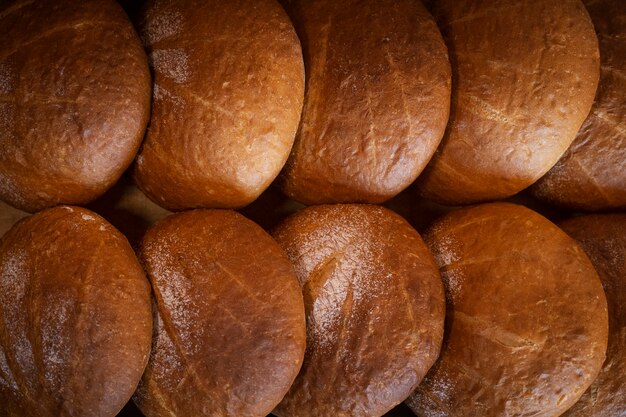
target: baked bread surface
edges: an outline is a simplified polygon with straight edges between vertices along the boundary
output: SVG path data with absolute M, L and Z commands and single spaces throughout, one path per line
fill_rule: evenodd
M 147 364 L 151 344 L 152 318 L 149 283 L 129 244 L 122 234 L 98 215 L 84 208 L 64 206 L 43 211 L 19 221 L 0 240 L 0 417 L 56 417 L 61 416 L 114 417 L 131 398 Z
M 585 0 L 598 35 L 601 55 L 601 78 L 593 107 L 572 145 L 568 149 L 556 165 L 531 188 L 534 195 L 543 200 L 573 210 L 593 211 L 626 208 L 626 6 L 622 0 L 605 0 L 599 1 Z
M 440 147 L 417 182 L 422 196 L 440 203 L 451 205 L 466 204 L 506 198 L 524 189 L 536 181 L 552 167 L 570 145 L 591 109 L 599 79 L 599 58 L 598 41 L 590 18 L 581 0 L 444 0 L 434 2 L 433 12 L 449 49 L 453 82 L 450 121 Z
M 597 273 L 586 255 L 577 243 L 544 217 L 522 206 L 506 203 L 492 203 L 454 211 L 437 220 L 425 235 L 425 241 L 434 254 L 441 271 L 447 297 L 446 332 L 440 357 L 427 376 L 407 402 L 417 415 L 426 417 L 559 416 L 576 402 L 597 376 L 605 358 L 608 333 L 607 301 Z
M 134 400 L 146 417 L 165 416 L 197 416 L 266 417 L 282 399 L 299 371 L 304 355 L 306 335 L 302 296 L 291 264 L 277 243 L 257 225 L 236 212 L 224 210 L 195 210 L 170 216 L 160 221 L 147 232 L 141 247 L 141 258 L 152 284 L 155 301 L 155 325 L 151 358 Z
M 154 76 L 152 120 L 134 170 L 134 177 L 139 187 L 156 203 L 170 210 L 180 210 L 192 208 L 239 208 L 251 203 L 269 186 L 284 165 L 292 146 L 300 118 L 304 93 L 304 69 L 300 44 L 288 17 L 276 0 L 183 0 L 179 1 L 153 0 L 148 2 L 140 19 L 139 28 L 149 54 Z
M 418 233 L 400 216 L 382 207 L 366 205 L 311 206 L 296 213 L 279 225 L 273 234 L 293 263 L 303 292 L 307 318 L 307 350 L 302 370 L 288 393 L 273 413 L 281 417 L 352 417 L 381 416 L 405 399 L 422 379 L 438 355 L 443 334 L 444 304 L 443 286 L 433 259 Z
M 569 235 L 578 241 L 589 257 L 600 277 L 607 297 L 609 316 L 609 340 L 606 358 L 600 373 L 593 383 L 576 404 L 563 415 L 567 417 L 595 417 L 622 416 L 626 415 L 626 385 L 623 380 L 626 373 L 626 287 L 626 214 L 614 214 L 610 215 L 592 215 L 576 217 L 558 224 Z
M 85 204 L 95 199 L 113 186 L 133 160 L 140 146 L 150 114 L 150 75 L 146 55 L 138 37 L 122 8 L 114 0 L 54 1 L 22 1 L 4 1 L 0 6 L 0 124 L 0 199 L 22 210 L 32 212 L 61 204 Z
M 292 19 L 302 42 L 306 69 L 306 98 L 300 126 L 294 147 L 281 178 L 282 189 L 292 198 L 306 204 L 362 202 L 379 203 L 393 197 L 412 183 L 430 159 L 443 136 L 449 114 L 451 74 L 446 47 L 434 20 L 418 0 L 321 0 L 317 1 L 285 0 L 282 3 Z

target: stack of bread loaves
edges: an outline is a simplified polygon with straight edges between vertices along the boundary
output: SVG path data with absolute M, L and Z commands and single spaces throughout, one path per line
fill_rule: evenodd
M 61 0 L 0 0 L 0 417 L 267 417 L 364 417 L 401 416 L 438 417 L 626 417 L 626 214 L 605 212 L 626 210 L 626 4 L 625 0 L 324 0 Z

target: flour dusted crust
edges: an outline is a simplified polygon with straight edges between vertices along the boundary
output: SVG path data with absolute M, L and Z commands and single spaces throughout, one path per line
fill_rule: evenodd
M 280 224 L 273 234 L 293 263 L 303 291 L 307 318 L 307 351 L 301 372 L 285 398 L 273 413 L 281 417 L 363 417 L 381 416 L 406 398 L 422 379 L 438 355 L 443 334 L 444 302 L 443 289 L 435 262 L 417 232 L 401 217 L 383 207 L 363 205 L 311 206 L 293 215 Z
M 605 358 L 608 326 L 606 299 L 598 276 L 587 256 L 576 242 L 545 218 L 525 207 L 506 203 L 493 203 L 455 211 L 435 222 L 425 236 L 425 241 L 434 254 L 441 271 L 447 296 L 446 331 L 440 358 L 407 403 L 418 415 L 424 417 L 559 416 L 576 402 L 598 374 Z
M 565 232 L 578 241 L 587 254 L 598 272 L 607 296 L 609 316 L 609 340 L 606 360 L 598 377 L 575 405 L 563 415 L 567 417 L 605 417 L 626 415 L 626 244 L 626 214 L 615 214 L 611 215 L 592 215 L 577 217 L 558 224 Z
M 114 0 L 54 1 L 17 0 L 3 2 L 0 6 L 0 124 L 0 199 L 18 208 L 31 212 L 60 204 L 85 204 L 101 195 L 116 182 L 132 161 L 140 145 L 149 116 L 150 102 L 150 76 L 146 56 L 139 39 L 123 10 Z
M 204 207 L 221 208 L 238 208 L 251 203 L 269 186 L 284 165 L 291 149 L 300 118 L 304 93 L 304 69 L 300 44 L 289 19 L 276 0 L 150 0 L 140 20 L 140 33 L 147 47 L 154 72 L 153 109 L 151 122 L 134 174 L 138 186 L 155 202 L 170 210 Z
M 282 189 L 292 198 L 306 204 L 345 202 L 361 202 L 378 203 L 393 197 L 412 183 L 432 156 L 443 135 L 449 115 L 451 73 L 446 47 L 433 19 L 419 1 L 407 0 L 282 0 L 283 4 L 293 21 L 303 44 L 307 79 L 307 90 L 301 124 L 291 156 L 281 177 Z
M 88 210 L 76 207 L 65 206 L 46 210 L 18 222 L 0 239 L 0 405 L 0 417 L 55 417 L 59 416 L 114 417 L 130 398 L 141 377 L 147 362 L 151 344 L 152 321 L 149 284 L 130 246 L 124 237 L 100 216 Z
M 626 5 L 623 0 L 585 0 L 599 38 L 601 57 L 601 77 L 593 108 L 572 145 L 554 167 L 531 188 L 532 192 L 539 198 L 571 209 L 588 211 L 626 208 Z
M 145 416 L 197 416 L 266 417 L 284 396 L 299 371 L 304 354 L 306 335 L 302 296 L 290 262 L 275 241 L 256 224 L 235 212 L 223 210 L 196 210 L 167 217 L 148 231 L 142 243 L 141 257 L 153 286 L 156 308 L 152 355 L 145 374 L 134 399 Z
M 418 181 L 421 194 L 440 203 L 455 205 L 506 198 L 531 185 L 554 165 L 572 142 L 591 108 L 599 79 L 599 58 L 598 41 L 588 14 L 580 0 L 442 0 L 433 2 L 433 11 L 447 43 L 452 64 L 453 82 L 450 121 L 441 146 Z

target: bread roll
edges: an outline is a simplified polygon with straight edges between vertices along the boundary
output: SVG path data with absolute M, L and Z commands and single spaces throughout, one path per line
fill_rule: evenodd
M 592 105 L 599 77 L 599 61 L 598 42 L 589 16 L 580 0 L 441 0 L 434 2 L 434 13 L 449 48 L 453 69 L 453 87 L 450 122 L 441 146 L 418 181 L 421 195 L 441 203 L 455 205 L 506 198 L 529 186 L 550 169 L 573 141 Z
M 626 260 L 626 214 L 593 215 L 574 218 L 558 224 L 567 234 L 576 239 L 588 255 L 599 274 L 607 297 L 609 316 L 609 340 L 606 360 L 598 377 L 575 405 L 563 415 L 567 417 L 597 417 L 622 416 L 626 415 Z
M 281 417 L 372 417 L 381 416 L 406 398 L 422 379 L 438 355 L 443 334 L 444 306 L 443 289 L 436 265 L 418 233 L 401 217 L 382 207 L 363 205 L 311 206 L 291 216 L 277 227 L 274 236 L 293 262 L 304 296 L 307 319 L 307 351 L 302 369 L 294 384 L 274 414 Z
M 148 231 L 142 243 L 141 257 L 152 283 L 157 310 L 152 355 L 146 372 L 134 399 L 146 417 L 163 416 L 233 416 L 266 416 L 283 397 L 299 371 L 304 354 L 306 336 L 303 301 L 292 266 L 276 242 L 258 226 L 235 212 L 216 210 L 196 210 L 165 218 Z
M 245 206 L 254 200 L 266 189 L 282 168 L 291 149 L 301 113 L 304 90 L 304 68 L 299 40 L 287 16 L 276 0 L 179 0 L 149 0 L 140 22 L 140 31 L 150 54 L 154 75 L 153 112 L 145 143 L 136 164 L 135 177 L 138 185 L 153 201 L 170 210 L 204 207 L 235 208 Z
M 55 417 L 59 416 L 114 417 L 130 398 L 142 375 L 150 353 L 152 322 L 149 284 L 133 252 L 125 238 L 107 222 L 91 211 L 76 207 L 64 206 L 47 210 L 22 220 L 1 238 L 0 246 L 0 417 Z
M 84 204 L 98 197 L 115 183 L 132 161 L 140 145 L 149 116 L 150 102 L 150 76 L 146 56 L 139 39 L 121 7 L 113 0 L 84 0 L 26 1 L 4 1 L 0 6 L 0 126 L 0 199 L 20 209 L 32 212 L 60 204 Z
M 626 208 L 626 3 L 622 0 L 584 0 L 587 6 L 598 34 L 601 54 L 601 78 L 594 105 L 573 144 L 554 167 L 531 188 L 534 195 L 543 200 L 575 210 L 592 210 Z
M 447 51 L 435 22 L 418 0 L 317 0 L 282 0 L 295 25 L 303 45 L 307 77 L 307 91 L 300 129 L 290 158 L 281 177 L 282 188 L 290 197 L 306 204 L 345 202 L 381 202 L 394 196 L 415 180 L 433 154 L 443 135 L 449 113 L 451 77 Z
M 434 254 L 442 274 L 447 297 L 446 332 L 440 357 L 422 383 L 408 401 L 409 406 L 421 417 L 558 416 L 576 402 L 598 374 L 605 356 L 607 344 L 607 303 L 600 281 L 590 261 L 576 242 L 542 216 L 522 206 L 505 203 L 495 203 L 454 211 L 434 223 L 425 236 L 426 243 Z

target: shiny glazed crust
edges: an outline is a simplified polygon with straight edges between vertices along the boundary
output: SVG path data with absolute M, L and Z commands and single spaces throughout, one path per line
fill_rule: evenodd
M 407 402 L 418 415 L 425 417 L 558 416 L 576 402 L 598 374 L 605 357 L 608 327 L 607 302 L 599 278 L 587 256 L 576 242 L 545 218 L 525 207 L 506 203 L 493 203 L 455 211 L 436 221 L 425 236 L 425 241 L 434 254 L 442 274 L 447 297 L 446 332 L 440 357 L 423 382 Z
M 449 113 L 451 76 L 446 47 L 433 19 L 418 0 L 317 0 L 283 0 L 283 4 L 293 21 L 303 45 L 307 78 L 305 103 L 301 123 L 292 154 L 281 177 L 282 189 L 292 198 L 306 204 L 349 202 L 378 203 L 391 198 L 412 183 L 430 159 L 443 136 Z
M 626 375 L 626 213 L 615 215 L 593 215 L 578 217 L 563 222 L 558 225 L 579 243 L 585 251 L 598 272 L 607 296 L 609 315 L 609 340 L 606 360 L 598 377 L 575 405 L 564 414 L 565 417 L 623 417 L 626 413 L 626 385 L 624 379 Z
M 180 1 L 152 0 L 147 3 L 139 25 L 141 35 L 149 52 L 154 75 L 153 108 L 151 123 L 134 171 L 137 184 L 154 202 L 170 210 L 205 207 L 216 208 L 239 208 L 252 202 L 269 186 L 284 165 L 292 146 L 300 117 L 304 93 L 304 69 L 300 44 L 289 19 L 276 0 L 184 0 Z
M 382 207 L 365 205 L 311 206 L 286 219 L 273 234 L 293 262 L 303 291 L 307 318 L 307 351 L 301 372 L 285 398 L 273 413 L 281 417 L 364 417 L 381 416 L 406 398 L 422 379 L 438 355 L 443 334 L 444 302 L 443 286 L 433 259 L 417 232 L 400 216 Z
M 574 142 L 555 166 L 531 188 L 535 196 L 543 200 L 571 209 L 588 211 L 626 208 L 626 40 L 626 6 L 622 0 L 585 0 L 599 38 L 601 57 L 601 77 L 594 105 Z
M 150 77 L 147 59 L 139 38 L 121 7 L 113 0 L 66 0 L 44 1 L 20 0 L 4 2 L 0 6 L 0 125 L 0 199 L 20 209 L 32 212 L 60 204 L 85 204 L 100 196 L 116 182 L 131 163 L 139 148 L 149 116 L 150 104 Z
M 60 416 L 101 417 L 115 416 L 129 400 L 143 374 L 150 353 L 152 322 L 149 283 L 127 240 L 100 216 L 83 208 L 65 206 L 46 210 L 18 222 L 0 239 L 0 405 L 0 417 L 56 417 Z
M 149 230 L 142 242 L 141 258 L 152 283 L 156 307 L 152 354 L 146 372 L 134 399 L 146 417 L 165 416 L 179 416 L 266 417 L 284 396 L 299 371 L 304 355 L 306 335 L 302 296 L 290 262 L 275 241 L 256 224 L 235 212 L 223 210 L 196 210 L 166 217 Z
M 572 142 L 591 108 L 599 79 L 599 58 L 598 41 L 588 14 L 581 0 L 441 0 L 434 3 L 433 11 L 448 47 L 452 64 L 453 82 L 450 121 L 440 147 L 418 182 L 422 195 L 437 202 L 452 205 L 500 199 L 513 195 L 532 184 L 555 164 Z

